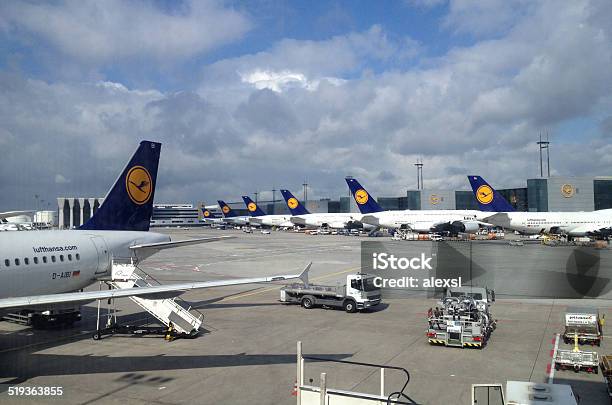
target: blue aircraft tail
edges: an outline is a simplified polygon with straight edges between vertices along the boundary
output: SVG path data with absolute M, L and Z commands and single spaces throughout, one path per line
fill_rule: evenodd
M 256 217 L 260 216 L 264 216 L 266 215 L 250 197 L 246 196 L 242 196 L 243 201 L 244 201 L 248 211 L 251 216 Z
M 281 189 L 280 191 L 292 215 L 299 215 L 310 214 L 309 212 L 303 205 L 289 190 L 285 190 Z
M 204 219 L 214 219 L 219 218 L 222 216 L 220 214 L 213 212 L 204 207 L 202 207 L 202 215 Z
M 217 201 L 224 217 L 226 218 L 230 218 L 238 216 L 233 209 L 231 209 L 229 205 L 222 200 Z
M 469 175 L 468 178 L 477 202 L 481 211 L 492 212 L 512 212 L 515 210 L 510 203 L 498 192 L 491 187 L 482 177 L 474 175 Z
M 345 179 L 361 213 L 363 214 L 367 214 L 379 212 L 383 210 L 373 197 L 366 191 L 356 179 L 352 178 L 347 178 Z
M 91 218 L 78 229 L 86 230 L 111 230 L 148 231 L 153 208 L 154 195 L 161 147 L 161 143 L 142 141 L 129 162 L 106 196 L 103 203 Z

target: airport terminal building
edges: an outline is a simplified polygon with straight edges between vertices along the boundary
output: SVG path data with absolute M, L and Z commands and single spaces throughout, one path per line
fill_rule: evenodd
M 594 178 L 580 177 L 551 177 L 545 178 L 528 179 L 525 187 L 500 189 L 496 190 L 504 196 L 517 211 L 547 212 L 562 211 L 589 211 L 612 208 L 612 177 L 598 177 Z M 425 210 L 446 209 L 479 209 L 472 192 L 467 190 L 426 190 L 408 190 L 406 197 L 399 197 L 393 198 L 383 197 L 377 199 L 385 209 L 421 209 Z

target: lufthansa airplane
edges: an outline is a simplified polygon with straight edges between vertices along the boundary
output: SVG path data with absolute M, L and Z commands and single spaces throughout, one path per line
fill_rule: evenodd
M 215 225 L 224 224 L 224 219 L 218 214 L 216 214 L 211 211 L 205 207 L 201 207 L 202 213 L 202 219 L 206 224 Z
M 269 215 L 265 214 L 251 198 L 247 196 L 241 196 L 251 216 L 249 219 L 250 224 L 258 225 L 262 225 L 274 227 L 292 227 L 295 225 L 290 221 L 291 215 Z
M 580 236 L 593 236 L 608 237 L 612 235 L 612 209 L 606 209 L 587 212 L 516 212 L 504 197 L 486 182 L 482 177 L 471 174 L 468 178 L 480 209 L 489 212 L 489 216 L 486 221 L 498 226 L 528 234 L 565 234 L 571 237 Z
M 358 228 L 375 229 L 369 225 L 364 226 L 360 221 L 362 215 L 355 213 L 310 213 L 296 197 L 288 190 L 281 189 L 280 191 L 292 215 L 289 219 L 294 225 L 318 228 L 320 227 L 337 229 Z
M 0 234 L 0 313 L 10 308 L 26 308 L 30 307 L 47 308 L 62 304 L 132 296 L 147 297 L 166 297 L 177 296 L 188 290 L 231 285 L 267 282 L 296 278 L 306 275 L 283 275 L 263 277 L 174 284 L 135 288 L 80 292 L 84 288 L 110 275 L 113 258 L 131 258 L 138 262 L 163 249 L 221 240 L 228 237 L 204 238 L 172 242 L 169 236 L 148 231 L 152 210 L 161 144 L 155 142 L 143 141 L 107 195 L 103 203 L 93 216 L 77 230 L 59 230 L 24 232 L 8 232 Z
M 226 203 L 222 200 L 217 200 L 218 203 L 224 218 L 223 217 L 224 222 L 233 225 L 248 225 L 250 216 L 240 216 Z
M 16 211 L 0 212 L 0 231 L 13 231 L 25 229 L 26 230 L 32 230 L 32 222 L 18 222 L 19 217 L 26 216 L 30 216 L 34 213 L 30 210 L 31 211 Z
M 473 210 L 393 210 L 385 211 L 355 178 L 345 178 L 350 190 L 362 214 L 361 222 L 383 228 L 398 229 L 406 229 L 416 232 L 440 232 L 463 233 L 475 233 L 481 225 L 491 225 L 481 221 L 489 214 Z

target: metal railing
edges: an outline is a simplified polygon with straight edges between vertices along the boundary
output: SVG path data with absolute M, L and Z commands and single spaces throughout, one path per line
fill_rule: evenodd
M 297 346 L 297 355 L 298 363 L 297 367 L 298 377 L 298 382 L 301 388 L 303 386 L 304 366 L 304 360 L 307 360 L 319 362 L 327 362 L 375 368 L 380 369 L 381 373 L 380 387 L 381 391 L 380 396 L 385 398 L 384 390 L 385 370 L 392 370 L 399 371 L 405 374 L 405 381 L 400 391 L 395 391 L 386 396 L 386 401 L 387 405 L 395 404 L 418 405 L 418 403 L 411 398 L 404 392 L 406 389 L 410 380 L 410 374 L 406 369 L 401 367 L 370 363 L 352 361 L 302 355 L 302 347 L 301 342 L 298 341 Z M 322 385 L 326 391 L 325 373 L 322 373 Z M 323 389 L 320 393 L 324 394 Z

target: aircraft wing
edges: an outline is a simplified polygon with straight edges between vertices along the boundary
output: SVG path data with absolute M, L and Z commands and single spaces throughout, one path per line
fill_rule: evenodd
M 3 219 L 16 216 L 32 214 L 34 212 L 30 210 L 31 211 L 16 211 L 0 212 L 0 219 Z
M 135 245 L 130 247 L 130 249 L 136 252 L 142 252 L 151 253 L 155 251 L 172 248 L 187 246 L 196 244 L 212 242 L 229 239 L 236 238 L 233 236 L 221 236 L 217 237 L 197 238 L 178 241 L 162 242 Z
M 89 302 L 94 300 L 129 297 L 135 296 L 152 299 L 168 298 L 177 296 L 189 290 L 245 284 L 264 283 L 299 278 L 308 284 L 308 272 L 312 263 L 309 263 L 303 271 L 299 274 L 282 275 L 252 278 L 247 278 L 185 283 L 146 287 L 137 287 L 126 289 L 116 289 L 96 291 L 78 292 L 44 295 L 19 297 L 0 299 L 0 309 L 28 307 L 62 303 Z

